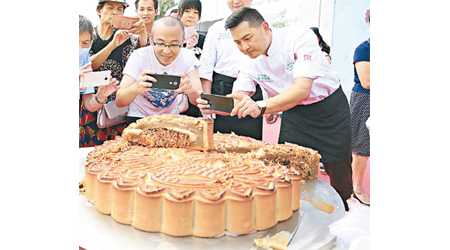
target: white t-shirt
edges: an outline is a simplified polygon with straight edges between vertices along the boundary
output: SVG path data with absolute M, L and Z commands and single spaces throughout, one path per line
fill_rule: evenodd
M 162 74 L 175 75 L 181 73 L 186 75 L 193 70 L 197 69 L 200 65 L 192 50 L 182 48 L 176 59 L 169 66 L 164 66 L 160 64 L 156 57 L 153 46 L 149 46 L 138 49 L 133 52 L 128 60 L 123 72 L 124 75 L 128 75 L 136 80 L 138 79 L 141 72 L 145 70 L 153 70 L 157 74 Z M 175 92 L 171 91 L 155 89 L 150 89 L 152 90 L 137 95 L 133 102 L 130 104 L 129 109 L 128 116 L 133 117 L 144 117 L 156 114 L 179 114 L 178 108 L 177 95 Z
M 213 24 L 208 30 L 203 47 L 202 56 L 200 60 L 202 66 L 199 70 L 199 76 L 212 82 L 213 71 L 220 74 L 236 78 L 238 75 L 238 70 L 237 63 L 247 56 L 240 52 L 231 35 L 231 32 L 224 27 L 226 19 L 226 18 Z
M 295 28 L 287 28 L 282 30 L 272 29 L 272 42 L 268 51 L 268 56 L 262 55 L 254 59 L 246 56 L 239 67 L 240 71 L 237 79 L 234 83 L 233 92 L 242 90 L 246 91 L 255 92 L 256 84 L 260 84 L 268 93 L 270 97 L 275 96 L 289 88 L 294 84 L 294 79 L 300 77 L 306 77 L 315 79 L 313 83 L 310 95 L 308 99 L 298 104 L 307 105 L 323 100 L 339 88 L 340 84 L 336 71 L 329 65 L 318 44 L 316 36 L 313 31 L 308 28 L 303 29 Z

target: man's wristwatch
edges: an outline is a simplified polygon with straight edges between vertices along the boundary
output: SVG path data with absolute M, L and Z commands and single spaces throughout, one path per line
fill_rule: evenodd
M 266 109 L 267 105 L 265 101 L 261 100 L 262 101 L 257 101 L 256 103 L 261 112 L 260 115 L 261 116 L 265 114 Z

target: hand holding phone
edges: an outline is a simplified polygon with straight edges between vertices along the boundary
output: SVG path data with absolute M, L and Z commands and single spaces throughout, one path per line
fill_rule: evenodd
M 150 81 L 146 81 L 152 83 L 152 87 L 151 88 L 159 89 L 174 90 L 178 89 L 180 86 L 181 81 L 181 77 L 179 76 L 172 75 L 154 74 L 146 74 L 156 79 L 158 81 L 154 82 Z
M 209 106 L 210 105 L 209 109 L 222 112 L 229 113 L 233 110 L 234 106 L 234 102 L 233 98 L 219 95 L 201 93 L 201 98 L 208 101 Z
M 84 73 L 84 77 L 81 77 L 80 84 L 80 88 L 94 87 L 97 86 L 107 85 L 110 83 L 111 75 L 111 71 L 107 70 L 108 71 L 101 71 Z

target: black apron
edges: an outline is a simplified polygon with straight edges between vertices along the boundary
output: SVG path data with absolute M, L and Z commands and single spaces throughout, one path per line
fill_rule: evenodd
M 193 117 L 202 117 L 202 114 L 198 107 L 194 105 L 189 101 L 188 102 L 188 109 L 184 112 L 180 113 L 181 115 L 185 115 Z
M 236 116 L 233 117 L 217 115 L 214 124 L 214 132 L 229 133 L 233 132 L 238 135 L 251 137 L 258 140 L 262 140 L 262 117 L 254 118 L 250 116 L 245 117 L 240 119 Z M 232 93 L 233 84 L 236 78 L 231 77 L 213 72 L 212 91 L 211 89 L 212 94 L 221 95 L 226 95 Z M 255 94 L 251 97 L 254 101 L 263 100 L 263 97 L 261 89 L 259 85 L 257 85 Z
M 340 86 L 335 92 L 323 100 L 309 105 L 298 105 L 288 110 L 283 112 L 280 132 L 279 143 L 290 142 L 317 150 L 322 156 L 321 162 L 326 163 L 336 162 L 351 159 L 351 134 L 349 104 L 345 95 Z

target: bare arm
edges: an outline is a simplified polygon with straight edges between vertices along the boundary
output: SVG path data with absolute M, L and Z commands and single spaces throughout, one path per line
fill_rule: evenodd
M 295 106 L 299 103 L 308 99 L 309 98 L 313 80 L 312 78 L 299 77 L 299 78 L 294 79 L 294 84 L 289 88 L 284 91 L 278 95 L 265 100 L 267 106 L 265 113 L 269 114 L 287 110 Z M 239 118 L 245 117 L 249 115 L 255 118 L 259 116 L 261 112 L 256 103 L 256 102 L 251 99 L 248 94 L 242 91 L 235 92 L 231 96 L 239 102 L 235 103 L 235 107 L 232 112 L 230 116 L 238 115 Z
M 83 104 L 88 111 L 93 112 L 97 111 L 103 107 L 103 104 L 102 104 L 96 101 L 98 100 L 101 102 L 106 102 L 108 96 L 115 92 L 119 87 L 119 81 L 118 81 L 114 78 L 113 77 L 110 81 L 109 85 L 103 86 L 99 86 L 98 88 L 98 92 L 95 94 L 88 94 L 82 95 Z M 95 96 L 97 96 L 97 100 L 95 100 Z
M 93 112 L 97 111 L 103 107 L 103 104 L 101 104 L 95 101 L 95 94 L 93 93 L 91 94 L 85 94 L 81 96 L 83 103 L 84 106 L 88 111 Z M 98 98 L 100 101 L 105 102 L 107 98 L 103 97 L 103 98 L 98 97 Z
M 359 61 L 361 62 L 356 62 L 355 65 L 356 71 L 360 80 L 362 86 L 366 89 L 370 89 L 370 62 L 364 61 Z
M 124 30 L 119 30 L 114 34 L 114 38 L 113 39 L 110 43 L 97 53 L 91 57 L 93 71 L 97 69 L 102 65 L 112 52 L 115 49 L 122 44 L 128 39 L 132 36 L 132 34 L 128 34 L 128 32 Z
M 189 99 L 189 100 L 192 104 L 197 106 L 197 98 L 201 97 L 200 96 L 200 93 L 203 91 L 202 84 L 199 77 L 198 68 L 191 71 L 187 74 L 187 78 L 189 78 L 190 85 L 192 85 L 187 89 L 182 91 L 184 92 L 188 95 Z
M 139 76 L 137 80 L 130 76 L 125 74 L 122 79 L 119 89 L 116 94 L 116 105 L 119 107 L 123 107 L 128 105 L 133 102 L 137 95 L 146 91 L 149 91 L 149 88 L 153 85 L 149 82 L 146 82 L 147 80 L 152 81 L 157 81 L 152 77 L 151 77 L 146 74 L 154 74 L 154 72 L 149 70 L 144 70 Z
M 299 103 L 308 99 L 310 95 L 313 79 L 304 77 L 301 77 L 294 79 L 294 83 L 292 86 L 281 93 L 271 98 L 266 99 L 267 108 L 266 109 L 266 113 L 274 113 L 287 110 L 295 106 Z
M 106 46 L 100 51 L 91 57 L 92 64 L 92 68 L 95 70 L 99 68 L 105 61 L 109 56 L 111 53 L 115 48 L 112 43 L 110 43 Z
M 299 103 L 308 99 L 310 95 L 313 79 L 310 78 L 301 77 L 294 79 L 294 84 L 289 88 L 278 95 L 265 100 L 267 106 L 265 114 L 275 113 L 287 110 L 295 106 Z M 233 116 L 238 115 L 239 118 L 245 117 L 249 115 L 255 118 L 259 116 L 261 112 L 256 104 L 257 103 L 250 98 L 251 92 L 243 91 L 238 91 L 227 96 L 235 99 L 235 106 L 231 113 L 231 114 L 210 110 L 208 102 L 200 98 L 197 98 L 198 106 L 203 114 L 210 114 L 214 113 L 220 115 L 228 115 Z
M 201 82 L 203 90 L 203 93 L 211 94 L 212 90 L 212 82 L 206 79 L 202 78 L 201 77 Z

